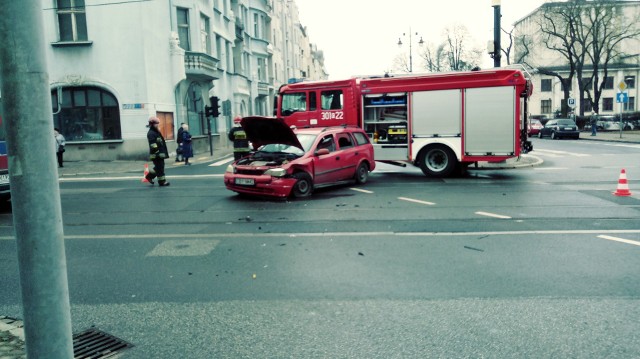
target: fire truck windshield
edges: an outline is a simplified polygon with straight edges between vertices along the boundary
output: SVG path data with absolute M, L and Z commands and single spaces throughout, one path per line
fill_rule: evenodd
M 302 111 L 306 111 L 306 94 L 303 92 L 299 93 L 286 93 L 282 95 L 281 115 L 286 116 L 290 115 L 295 112 Z

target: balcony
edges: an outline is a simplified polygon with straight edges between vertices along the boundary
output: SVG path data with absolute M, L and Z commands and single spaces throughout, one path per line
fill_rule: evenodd
M 204 53 L 186 51 L 184 56 L 185 72 L 188 77 L 195 78 L 201 81 L 209 81 L 217 79 L 220 77 L 217 66 L 219 61 L 213 57 Z

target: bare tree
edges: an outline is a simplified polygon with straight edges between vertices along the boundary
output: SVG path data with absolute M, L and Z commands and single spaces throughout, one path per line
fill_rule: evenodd
M 456 71 L 469 70 L 477 66 L 480 62 L 479 60 L 482 55 L 482 51 L 477 49 L 469 48 L 470 38 L 468 29 L 463 25 L 455 25 L 445 29 L 445 35 L 444 50 L 446 54 L 449 70 Z
M 426 70 L 430 72 L 441 72 L 445 71 L 445 67 L 446 55 L 444 47 L 444 43 L 437 46 L 433 44 L 426 44 L 423 51 L 420 53 L 420 57 L 424 60 L 425 64 Z
M 622 41 L 636 37 L 640 34 L 636 21 L 624 21 L 622 8 L 625 4 L 614 0 L 572 0 L 565 2 L 547 3 L 543 5 L 537 23 L 539 29 L 538 42 L 564 59 L 568 68 L 568 75 L 565 67 L 547 63 L 541 66 L 530 65 L 538 68 L 540 73 L 556 77 L 562 85 L 564 94 L 561 111 L 565 116 L 567 112 L 566 100 L 570 97 L 569 89 L 574 77 L 577 77 L 580 101 L 579 113 L 584 116 L 586 100 L 590 100 L 594 110 L 599 111 L 599 101 L 607 80 L 609 66 L 621 59 L 620 45 Z M 530 58 L 532 46 L 525 44 L 526 38 L 517 42 L 518 48 L 524 48 L 525 60 Z M 600 81 L 600 73 L 604 77 Z

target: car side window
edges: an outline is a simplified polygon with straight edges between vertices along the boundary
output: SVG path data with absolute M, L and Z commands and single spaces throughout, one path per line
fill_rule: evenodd
M 369 143 L 369 140 L 367 135 L 361 132 L 354 132 L 353 135 L 356 141 L 357 145 L 364 145 Z
M 350 135 L 347 133 L 342 133 L 337 135 L 338 137 L 338 144 L 340 149 L 344 149 L 348 148 L 353 147 L 353 142 Z
M 336 148 L 335 143 L 333 136 L 334 135 L 327 135 L 322 138 L 317 147 L 317 150 L 321 149 L 325 149 L 325 148 L 329 150 L 329 152 L 334 152 Z

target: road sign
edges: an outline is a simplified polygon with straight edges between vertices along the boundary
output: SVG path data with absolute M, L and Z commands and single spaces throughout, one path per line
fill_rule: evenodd
M 629 99 L 628 96 L 627 92 L 618 92 L 616 96 L 616 102 L 619 103 L 627 103 Z
M 567 103 L 570 108 L 572 108 L 572 109 L 576 107 L 576 103 L 574 98 L 568 98 Z
M 621 91 L 625 91 L 627 87 L 626 83 L 623 81 L 621 81 L 618 86 L 619 90 Z

